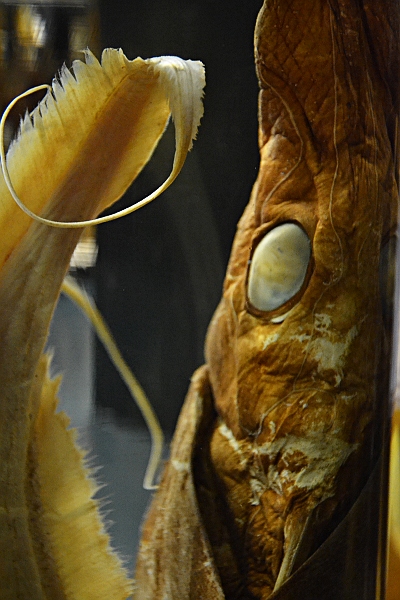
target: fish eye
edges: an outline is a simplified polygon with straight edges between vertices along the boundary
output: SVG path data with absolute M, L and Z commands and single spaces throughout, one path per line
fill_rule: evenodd
M 260 311 L 273 311 L 284 305 L 301 290 L 307 273 L 311 255 L 311 242 L 305 231 L 298 224 L 290 222 L 279 225 L 268 231 L 255 248 L 250 264 L 248 279 L 248 299 L 252 307 Z

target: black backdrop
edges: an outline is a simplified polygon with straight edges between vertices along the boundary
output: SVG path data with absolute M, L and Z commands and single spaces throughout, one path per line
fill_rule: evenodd
M 130 216 L 98 228 L 99 256 L 94 272 L 97 303 L 113 332 L 124 355 L 154 404 L 164 429 L 169 433 L 173 428 L 193 371 L 203 362 L 203 345 L 206 328 L 220 297 L 222 283 L 236 224 L 248 200 L 258 167 L 257 128 L 257 90 L 253 54 L 253 29 L 261 1 L 226 2 L 219 0 L 135 0 L 120 2 L 104 0 L 100 3 L 101 35 L 102 47 L 121 47 L 129 58 L 170 54 L 203 61 L 206 67 L 205 113 L 196 143 L 179 178 L 166 193 L 150 205 Z M 142 421 L 121 381 L 110 364 L 102 348 L 98 346 L 96 352 L 96 401 L 98 406 L 112 410 L 115 418 L 141 425 Z M 152 161 L 115 209 L 127 205 L 154 189 L 169 172 L 173 155 L 173 131 L 170 127 Z

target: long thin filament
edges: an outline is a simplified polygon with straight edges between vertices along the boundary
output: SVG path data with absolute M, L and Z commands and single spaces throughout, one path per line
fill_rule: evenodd
M 164 438 L 162 430 L 156 415 L 143 389 L 122 356 L 110 331 L 101 314 L 93 302 L 73 281 L 70 277 L 66 277 L 62 286 L 62 292 L 66 294 L 84 313 L 91 323 L 98 337 L 102 343 L 108 355 L 130 392 L 133 399 L 140 410 L 150 432 L 152 443 L 150 456 L 143 483 L 143 487 L 148 490 L 152 490 L 158 487 L 154 482 L 157 471 L 161 461 Z

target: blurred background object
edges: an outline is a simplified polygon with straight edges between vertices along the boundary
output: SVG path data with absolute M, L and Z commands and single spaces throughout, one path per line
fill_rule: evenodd
M 89 47 L 97 57 L 100 52 L 100 20 L 97 0 L 37 0 L 33 3 L 22 0 L 0 0 L 0 109 L 2 113 L 10 102 L 17 96 L 28 89 L 44 83 L 51 84 L 52 80 L 64 64 L 71 65 L 73 60 L 82 59 L 82 50 Z M 43 96 L 45 92 L 38 92 L 21 100 L 10 113 L 5 126 L 5 145 L 8 146 L 18 129 L 20 118 L 27 111 L 31 111 Z M 93 266 L 97 255 L 97 248 L 94 228 L 86 230 L 71 263 L 74 268 Z
M 98 56 L 100 43 L 99 16 L 97 3 L 93 0 L 38 0 L 34 2 L 26 2 L 22 0 L 1 0 L 0 5 L 0 95 L 2 112 L 12 99 L 27 89 L 43 83 L 49 83 L 63 64 L 82 57 L 81 50 L 89 46 Z M 32 96 L 25 100 L 13 111 L 8 120 L 8 142 L 14 133 L 19 121 L 19 116 L 26 108 L 30 109 L 36 105 L 40 96 Z

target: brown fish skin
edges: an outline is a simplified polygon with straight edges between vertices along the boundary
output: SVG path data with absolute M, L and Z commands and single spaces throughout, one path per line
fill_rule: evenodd
M 135 579 L 138 600 L 160 600 L 169 596 L 177 600 L 279 600 L 341 600 L 345 598 L 376 598 L 378 536 L 383 434 L 387 414 L 388 352 L 390 342 L 384 317 L 384 290 L 379 290 L 379 270 L 385 260 L 385 247 L 396 226 L 398 199 L 397 119 L 399 104 L 400 11 L 394 0 L 266 0 L 256 26 L 256 63 L 260 84 L 260 171 L 249 203 L 238 226 L 225 281 L 223 296 L 211 323 L 206 342 L 206 365 L 194 375 L 177 427 L 168 464 L 144 526 Z M 297 223 L 310 239 L 312 253 L 303 285 L 282 306 L 264 313 L 250 304 L 247 287 L 254 250 L 267 232 L 286 222 Z
M 383 412 L 382 395 L 387 380 L 383 365 L 386 346 L 378 277 L 380 252 L 395 224 L 398 197 L 393 154 L 394 135 L 392 127 L 396 99 L 388 70 L 383 74 L 382 50 L 371 36 L 371 28 L 377 25 L 377 12 L 353 2 L 268 0 L 261 11 L 256 28 L 256 62 L 260 85 L 260 172 L 249 204 L 240 222 L 225 280 L 223 297 L 210 326 L 206 343 L 206 356 L 218 418 L 210 438 L 210 459 L 231 514 L 229 528 L 246 587 L 255 598 L 266 599 L 329 533 L 360 492 L 380 449 Z M 263 313 L 250 306 L 247 293 L 248 268 L 254 248 L 266 232 L 285 222 L 298 222 L 312 242 L 312 257 L 305 287 L 278 310 Z M 235 594 L 223 580 L 228 599 Z M 226 572 L 226 564 L 219 564 L 215 554 L 220 573 Z

